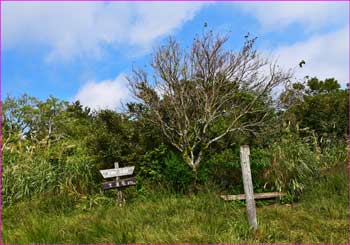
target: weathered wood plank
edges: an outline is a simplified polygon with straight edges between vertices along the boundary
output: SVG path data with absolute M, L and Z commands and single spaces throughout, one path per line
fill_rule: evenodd
M 250 154 L 250 150 L 248 145 L 244 145 L 240 147 L 240 156 L 242 173 L 244 189 L 245 194 L 246 206 L 248 216 L 248 220 L 251 227 L 255 230 L 258 228 L 256 213 L 256 210 L 254 197 L 252 180 L 251 173 L 249 156 Z
M 134 178 L 126 178 L 128 179 L 123 179 L 114 181 L 104 182 L 102 185 L 104 190 L 113 188 L 124 187 L 134 185 L 136 185 L 136 179 Z
M 265 199 L 281 197 L 284 195 L 285 195 L 285 193 L 277 192 L 270 192 L 266 193 L 258 193 L 254 194 L 254 199 Z M 245 194 L 240 194 L 238 195 L 221 195 L 221 198 L 227 201 L 241 200 L 245 200 Z
M 117 199 L 119 208 L 120 207 L 122 207 L 123 203 L 123 192 L 119 189 L 117 193 Z M 119 163 L 117 162 L 114 163 L 115 169 L 119 169 Z M 120 177 L 118 175 L 116 178 L 116 181 L 119 181 Z
M 117 177 L 121 176 L 132 175 L 135 167 L 134 166 L 130 166 L 130 167 L 117 168 L 113 169 L 99 170 L 101 174 L 102 174 L 104 178 L 108 178 Z

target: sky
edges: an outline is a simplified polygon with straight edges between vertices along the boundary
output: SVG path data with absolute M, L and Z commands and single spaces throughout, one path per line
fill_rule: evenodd
M 316 76 L 321 79 L 335 77 L 345 89 L 349 76 L 349 2 L 126 2 L 1 2 L 1 46 L 2 72 L 1 76 L 2 100 L 8 95 L 18 97 L 25 93 L 43 100 L 51 95 L 60 99 L 70 101 L 80 100 L 83 105 L 96 109 L 119 109 L 122 103 L 132 100 L 125 77 L 131 74 L 133 67 L 140 67 L 149 70 L 153 50 L 166 42 L 169 37 L 173 37 L 185 48 L 189 47 L 196 34 L 201 34 L 204 30 L 204 23 L 208 24 L 208 28 L 216 32 L 231 36 L 226 47 L 237 51 L 242 45 L 247 32 L 257 37 L 256 46 L 257 50 L 267 56 L 277 60 L 278 64 L 287 69 L 294 69 L 295 81 L 302 80 L 306 76 Z M 297 66 L 302 59 L 307 63 L 301 69 Z

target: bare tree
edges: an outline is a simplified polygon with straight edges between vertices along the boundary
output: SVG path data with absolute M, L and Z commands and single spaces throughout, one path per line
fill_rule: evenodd
M 158 48 L 153 56 L 152 67 L 154 72 L 152 81 L 150 81 L 146 72 L 141 69 L 133 69 L 133 75 L 128 77 L 133 93 L 142 103 L 146 110 L 148 119 L 160 127 L 167 140 L 182 153 L 183 159 L 196 173 L 205 151 L 209 146 L 231 132 L 245 132 L 264 124 L 267 112 L 255 106 L 263 96 L 268 96 L 274 87 L 288 80 L 291 76 L 291 72 L 284 72 L 276 64 L 261 56 L 253 47 L 256 38 L 250 39 L 248 35 L 243 46 L 239 52 L 225 50 L 224 45 L 228 40 L 227 36 L 215 36 L 211 31 L 199 38 L 195 38 L 190 51 L 183 50 L 173 38 L 167 44 Z M 213 130 L 217 123 L 225 120 L 221 128 Z M 251 120 L 242 120 L 248 116 Z

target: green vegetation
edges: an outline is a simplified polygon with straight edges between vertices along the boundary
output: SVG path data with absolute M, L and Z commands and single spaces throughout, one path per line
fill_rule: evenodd
M 89 200 L 74 200 L 69 197 L 63 198 L 47 197 L 19 203 L 14 206 L 3 210 L 4 230 L 4 243 L 160 243 L 343 243 L 347 243 L 347 198 L 345 194 L 347 189 L 347 183 L 345 163 L 329 172 L 323 173 L 309 184 L 298 203 L 285 204 L 258 202 L 257 214 L 260 226 L 259 230 L 255 233 L 250 230 L 247 222 L 244 204 L 235 202 L 225 202 L 219 199 L 217 193 L 205 191 L 195 195 L 178 195 L 166 192 L 160 193 L 156 191 L 147 195 L 140 195 L 127 201 L 125 206 L 121 208 L 115 205 L 116 199 L 95 195 Z
M 142 103 L 128 103 L 124 112 L 109 110 L 93 111 L 77 102 L 69 103 L 50 96 L 45 102 L 24 94 L 21 98 L 7 97 L 3 104 L 2 124 L 3 140 L 2 148 L 3 160 L 3 238 L 5 243 L 248 243 L 347 243 L 347 181 L 346 174 L 347 150 L 346 143 L 348 91 L 341 88 L 335 79 L 320 80 L 313 78 L 288 86 L 275 104 L 272 99 L 269 85 L 263 89 L 238 79 L 226 80 L 224 75 L 215 73 L 208 65 L 208 74 L 195 73 L 189 80 L 180 79 L 169 85 L 168 95 L 158 96 L 155 90 L 145 83 L 136 83 L 141 91 Z M 257 201 L 259 228 L 257 232 L 250 231 L 247 223 L 244 202 L 225 202 L 218 197 L 222 194 L 238 194 L 243 193 L 239 154 L 239 146 L 249 143 L 251 151 L 251 167 L 255 192 L 281 191 L 287 193 L 280 201 Z M 116 207 L 116 190 L 101 191 L 101 184 L 104 180 L 97 170 L 113 167 L 114 162 L 119 162 L 121 167 L 134 165 L 138 185 L 124 189 L 126 204 L 122 207 Z M 201 41 L 195 40 L 194 47 L 199 53 L 213 52 L 223 59 L 229 56 L 221 49 L 225 39 L 215 40 L 210 34 L 202 41 L 203 47 L 198 46 Z M 260 68 L 261 60 L 256 60 L 252 40 L 247 40 L 238 62 L 252 62 Z M 190 99 L 195 86 L 203 94 L 210 93 L 217 88 L 212 86 L 212 80 L 220 80 L 222 87 L 215 92 L 223 101 L 210 94 L 207 101 Z M 168 62 L 167 49 L 160 49 L 158 64 L 159 69 Z M 207 103 L 222 104 L 211 113 Z M 183 100 L 188 102 L 181 113 L 178 107 Z M 177 51 L 177 44 L 170 40 L 170 50 Z M 197 56 L 197 68 L 201 66 L 203 56 Z M 284 72 L 275 70 L 279 78 L 285 79 Z M 223 64 L 217 59 L 214 68 Z M 251 74 L 242 77 L 256 76 L 253 69 Z

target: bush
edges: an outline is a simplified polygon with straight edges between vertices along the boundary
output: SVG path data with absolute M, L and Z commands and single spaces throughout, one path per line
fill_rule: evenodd
M 254 192 L 258 192 L 256 193 L 273 190 L 271 188 L 266 185 L 266 182 L 265 177 L 267 172 L 271 167 L 271 153 L 268 148 L 263 149 L 261 148 L 255 148 L 255 147 L 250 149 L 251 154 L 250 155 L 251 169 Z
M 154 184 L 166 186 L 170 190 L 182 192 L 186 192 L 190 184 L 194 181 L 194 177 L 192 172 L 188 165 L 183 161 L 181 157 L 176 154 L 169 149 L 163 144 L 159 146 L 159 147 L 147 152 L 144 156 L 142 161 L 140 165 L 140 171 L 139 171 L 141 183 L 150 182 Z
M 240 163 L 239 149 L 235 148 L 231 149 L 226 149 L 218 152 L 214 152 L 203 164 L 200 169 L 199 173 L 199 177 L 202 183 L 207 183 L 211 182 L 218 186 L 219 189 L 223 190 L 227 190 L 237 194 L 242 192 L 243 190 Z
M 93 167 L 93 163 L 86 153 L 86 149 L 81 146 L 76 146 L 66 142 L 56 147 L 55 150 L 45 151 L 41 149 L 37 149 L 33 151 L 28 147 L 14 153 L 8 150 L 4 151 L 4 157 L 3 174 L 3 201 L 4 205 L 8 205 L 20 200 L 44 193 L 63 194 L 67 194 L 73 196 L 79 196 L 83 194 L 87 194 L 93 192 L 96 188 L 96 180 L 94 175 L 98 171 Z M 69 148 L 69 153 L 64 152 Z
M 304 189 L 309 178 L 317 174 L 320 169 L 320 155 L 312 149 L 313 147 L 306 143 L 304 138 L 299 138 L 298 135 L 289 133 L 283 136 L 281 140 L 270 146 L 271 156 L 272 158 L 271 167 L 266 174 L 267 181 L 266 185 L 269 185 L 277 191 L 288 193 L 288 197 L 293 200 L 298 199 L 301 193 Z
M 7 205 L 19 200 L 30 197 L 37 193 L 48 192 L 53 191 L 57 181 L 57 172 L 55 172 L 53 166 L 48 163 L 44 158 L 40 157 L 33 158 L 23 159 L 17 163 L 9 164 L 5 163 L 3 167 L 2 183 L 3 183 L 2 189 L 3 197 L 3 204 Z
M 183 161 L 181 157 L 170 151 L 165 160 L 164 179 L 171 188 L 176 191 L 181 192 L 185 192 L 187 191 L 189 186 L 193 183 L 195 176 L 194 176 L 192 171 L 188 165 Z
M 140 165 L 139 173 L 141 178 L 154 182 L 159 182 L 163 180 L 163 171 L 165 166 L 164 163 L 168 150 L 166 146 L 162 144 L 159 147 L 147 152 L 146 152 Z
M 59 179 L 58 184 L 60 192 L 67 192 L 73 195 L 88 194 L 94 192 L 98 187 L 97 174 L 99 174 L 97 169 L 94 166 L 93 162 L 86 152 L 85 148 L 81 146 L 78 146 L 72 155 L 67 157 L 64 162 L 61 163 L 56 170 L 58 174 Z
M 333 144 L 326 147 L 322 149 L 322 153 L 320 159 L 322 169 L 326 170 L 337 166 L 337 165 L 346 164 L 347 160 L 347 145 L 344 143 L 341 143 L 337 144 Z
M 212 154 L 210 158 L 206 161 L 200 169 L 200 178 L 203 183 L 214 183 L 217 187 L 223 191 L 227 191 L 232 194 L 239 194 L 243 193 L 243 187 L 242 172 L 241 168 L 239 147 L 235 147 L 231 149 L 226 149 Z M 264 179 L 264 174 L 271 165 L 271 153 L 266 149 L 257 148 L 253 146 L 250 150 L 251 152 L 250 158 L 252 177 L 253 184 L 255 192 L 263 192 L 265 182 Z

